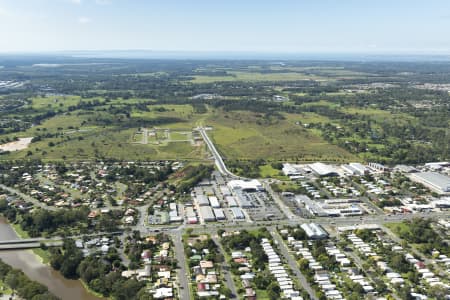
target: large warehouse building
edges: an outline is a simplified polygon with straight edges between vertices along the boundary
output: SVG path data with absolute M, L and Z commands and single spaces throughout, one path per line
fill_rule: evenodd
M 198 195 L 197 194 L 196 201 L 199 207 L 200 206 L 208 206 L 210 204 L 207 196 L 206 196 L 202 194 Z
M 200 214 L 204 222 L 214 222 L 216 219 L 212 209 L 210 206 L 201 206 L 200 209 Z
M 329 165 L 324 164 L 319 162 L 311 164 L 309 164 L 309 167 L 313 172 L 322 177 L 323 176 L 338 176 L 338 173 L 335 168 Z
M 264 191 L 264 187 L 262 185 L 258 180 L 254 179 L 250 180 L 233 180 L 228 182 L 228 187 L 232 189 L 233 190 L 237 190 L 237 189 L 248 192 L 263 191 Z
M 436 193 L 441 194 L 450 193 L 450 177 L 436 172 L 422 172 L 418 173 L 414 173 L 410 175 L 410 180 L 420 183 L 429 188 Z
M 238 220 L 245 219 L 245 217 L 241 209 L 237 207 L 233 207 L 232 206 L 231 211 L 233 215 L 234 219 Z
M 214 208 L 213 211 L 215 216 L 217 220 L 224 220 L 226 219 L 223 209 L 219 208 Z

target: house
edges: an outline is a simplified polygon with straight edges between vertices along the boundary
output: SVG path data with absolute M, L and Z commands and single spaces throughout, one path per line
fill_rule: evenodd
M 154 299 L 161 299 L 172 298 L 173 296 L 173 292 L 172 288 L 159 288 L 154 291 L 153 296 Z
M 212 261 L 206 261 L 202 260 L 202 262 L 201 260 L 199 264 L 201 268 L 201 269 L 206 270 L 204 269 L 209 269 L 214 267 L 214 265 Z
M 256 292 L 251 288 L 246 288 L 245 291 L 245 295 L 244 297 L 248 299 L 256 299 Z

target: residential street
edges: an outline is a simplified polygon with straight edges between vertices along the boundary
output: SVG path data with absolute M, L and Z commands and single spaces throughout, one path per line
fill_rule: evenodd
M 221 265 L 222 272 L 226 281 L 226 285 L 231 291 L 233 296 L 232 299 L 236 299 L 238 294 L 237 291 L 235 284 L 231 276 L 231 275 L 228 264 L 226 261 Z M 222 245 L 216 236 L 213 235 L 212 238 L 218 247 L 219 250 L 225 258 L 225 250 L 224 250 Z
M 290 269 L 294 272 L 303 289 L 310 295 L 311 299 L 315 300 L 319 299 L 316 296 L 314 291 L 309 284 L 304 276 L 299 269 L 296 261 L 294 257 L 292 256 L 280 235 L 278 233 L 275 227 L 270 227 L 269 230 L 272 236 L 277 243 L 282 255 L 285 259 L 289 265 Z

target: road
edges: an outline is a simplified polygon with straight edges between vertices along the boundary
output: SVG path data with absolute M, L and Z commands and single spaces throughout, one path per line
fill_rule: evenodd
M 414 245 L 413 245 L 409 243 L 408 244 L 410 247 L 410 251 L 418 257 L 427 265 L 431 265 L 433 266 L 435 270 L 439 272 L 438 275 L 442 276 L 446 276 L 446 272 L 436 263 L 433 261 L 429 259 L 421 252 L 416 249 Z M 383 231 L 387 233 L 391 239 L 397 243 L 397 244 L 402 245 L 402 239 L 400 238 L 395 234 L 388 228 L 384 226 L 382 226 Z
M 296 226 L 302 223 L 308 223 L 312 222 L 326 226 L 345 226 L 367 224 L 376 224 L 380 225 L 385 223 L 400 222 L 404 220 L 409 220 L 415 217 L 434 218 L 448 218 L 448 212 L 435 212 L 433 213 L 401 214 L 397 215 L 385 216 L 369 215 L 361 217 L 341 217 L 331 218 L 327 217 L 311 219 L 305 219 L 299 218 L 296 220 L 292 220 L 262 221 L 258 221 L 251 223 L 242 223 L 236 224 L 230 223 L 226 224 L 220 223 L 222 224 L 207 223 L 203 225 L 188 225 L 197 233 L 212 233 L 216 232 L 218 228 L 229 230 L 253 229 L 259 227 L 263 227 L 277 225 L 285 225 Z
M 184 251 L 184 247 L 182 241 L 182 231 L 178 230 L 173 232 L 172 237 L 174 244 L 175 248 L 174 252 L 178 263 L 178 273 L 177 275 L 178 279 L 179 293 L 180 299 L 190 299 L 189 284 L 188 286 L 189 274 L 187 269 L 187 265 Z
M 284 214 L 288 219 L 293 220 L 299 220 L 299 216 L 295 215 L 286 205 L 281 198 L 279 194 L 274 192 L 271 187 L 270 185 L 270 181 L 268 180 L 263 180 L 263 185 L 266 190 L 268 193 L 279 207 Z
M 58 209 L 57 208 L 53 206 L 49 206 L 30 196 L 23 193 L 16 189 L 0 184 L 0 188 L 16 195 L 21 197 L 25 201 L 33 203 L 33 205 L 34 205 L 41 208 L 52 211 L 56 211 Z
M 277 242 L 282 255 L 288 263 L 291 270 L 293 271 L 304 290 L 309 294 L 311 299 L 316 300 L 318 299 L 315 293 L 309 284 L 304 276 L 299 269 L 296 261 L 291 254 L 288 249 L 281 237 L 277 232 L 275 227 L 270 227 L 269 230 L 275 242 Z
M 215 163 L 220 173 L 221 173 L 232 178 L 236 178 L 239 179 L 240 177 L 234 174 L 228 170 L 221 156 L 207 134 L 204 128 L 199 126 L 198 130 L 213 156 L 215 161 Z
M 148 130 L 147 128 L 143 128 L 142 135 L 142 144 L 146 144 L 144 145 L 148 144 Z
M 222 272 L 224 276 L 226 283 L 226 287 L 228 287 L 231 291 L 232 295 L 231 299 L 237 299 L 238 294 L 237 291 L 235 284 L 231 276 L 230 272 L 229 267 L 225 261 L 222 265 Z M 225 252 L 222 245 L 215 235 L 212 235 L 212 239 L 218 247 L 218 249 L 225 258 Z
M 355 264 L 358 268 L 362 270 L 362 271 L 371 282 L 374 287 L 376 286 L 373 276 L 373 274 L 369 273 L 368 270 L 364 269 L 362 260 L 361 260 L 359 256 L 357 255 L 352 251 L 344 251 L 345 254 L 352 259 Z M 391 293 L 391 294 L 396 300 L 400 300 L 400 299 L 395 293 Z
M 56 241 L 52 242 L 37 242 L 23 243 L 3 244 L 0 245 L 0 251 L 13 250 L 31 249 L 34 248 L 41 248 L 42 244 L 45 244 L 47 248 L 48 247 L 59 247 L 63 245 L 63 241 Z

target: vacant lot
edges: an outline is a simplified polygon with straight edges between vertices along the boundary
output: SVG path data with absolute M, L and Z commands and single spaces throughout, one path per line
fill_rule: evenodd
M 28 138 L 20 138 L 16 141 L 15 141 L 0 145 L 0 150 L 3 151 L 17 151 L 25 149 L 28 147 L 32 140 L 32 138 L 30 137 Z
M 328 80 L 327 78 L 314 75 L 310 75 L 302 73 L 293 72 L 279 73 L 263 73 L 251 72 L 229 71 L 226 76 L 203 76 L 205 75 L 194 76 L 193 83 L 207 83 L 225 81 L 244 81 L 248 82 L 267 81 L 288 81 L 311 80 Z
M 219 112 L 213 115 L 206 123 L 215 128 L 209 133 L 224 156 L 231 159 L 256 159 L 304 161 L 316 160 L 329 161 L 345 161 L 355 159 L 355 157 L 346 151 L 336 146 L 331 145 L 318 136 L 299 125 L 295 124 L 293 116 L 289 114 L 288 118 L 281 120 L 273 118 L 268 120 L 261 114 L 240 111 L 234 112 Z
M 47 160 L 79 160 L 111 158 L 121 160 L 183 159 L 190 160 L 203 160 L 208 156 L 203 144 L 194 145 L 189 141 L 182 141 L 172 142 L 168 140 L 160 144 L 152 143 L 149 136 L 149 143 L 145 145 L 136 143 L 142 141 L 142 135 L 135 135 L 140 127 L 132 127 L 128 125 L 138 119 L 144 122 L 151 122 L 159 118 L 169 118 L 177 121 L 173 123 L 163 123 L 160 127 L 173 128 L 172 132 L 175 138 L 185 140 L 192 137 L 190 133 L 199 115 L 194 114 L 190 105 L 159 105 L 150 107 L 150 112 L 137 112 L 132 114 L 130 119 L 117 122 L 114 116 L 105 112 L 93 113 L 87 113 L 83 110 L 70 112 L 72 114 L 58 115 L 48 119 L 38 126 L 33 127 L 23 132 L 14 134 L 20 137 L 27 137 L 31 136 L 40 137 L 36 142 L 31 143 L 27 149 L 0 156 L 0 159 L 35 158 Z M 113 120 L 110 125 L 97 124 L 99 117 Z M 13 134 L 0 136 L 2 138 L 13 138 Z

